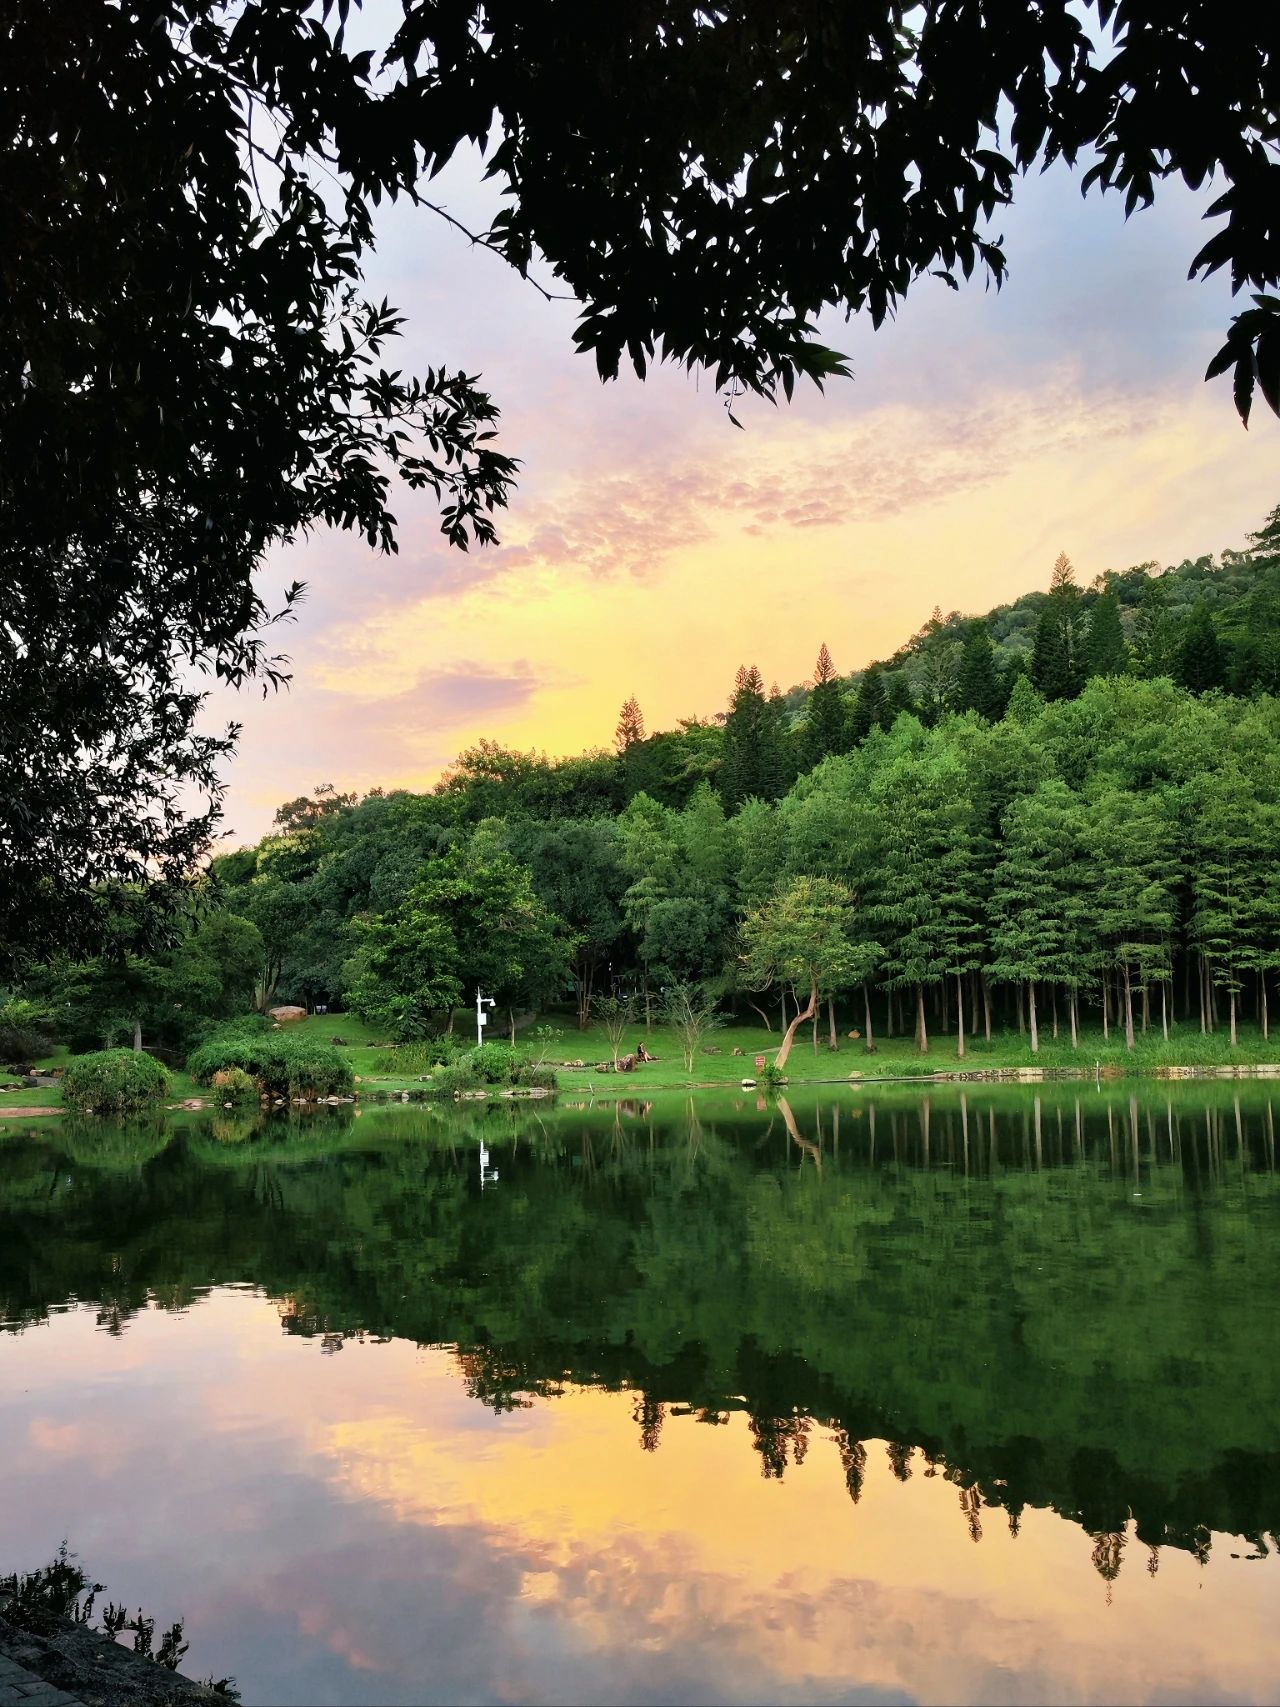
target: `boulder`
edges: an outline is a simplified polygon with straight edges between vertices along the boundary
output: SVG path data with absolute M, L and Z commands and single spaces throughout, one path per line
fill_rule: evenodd
M 289 1005 L 281 1005 L 268 1010 L 269 1016 L 278 1024 L 283 1024 L 305 1019 L 307 1015 L 306 1007 Z

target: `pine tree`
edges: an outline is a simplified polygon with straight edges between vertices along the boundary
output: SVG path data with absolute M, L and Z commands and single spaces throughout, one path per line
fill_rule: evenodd
M 1198 694 L 1224 687 L 1226 675 L 1225 659 L 1211 613 L 1204 601 L 1197 601 L 1187 621 L 1177 655 L 1178 680 L 1191 692 Z
M 991 721 L 998 721 L 1003 712 L 1005 698 L 993 647 L 985 623 L 977 622 L 972 625 L 962 651 L 955 700 L 958 711 L 973 710 Z
M 1120 618 L 1119 602 L 1115 594 L 1108 590 L 1099 594 L 1094 603 L 1089 626 L 1087 650 L 1087 670 L 1090 677 L 1106 677 L 1125 675 L 1128 668 L 1128 653 Z
M 847 738 L 847 716 L 842 689 L 827 647 L 823 642 L 816 661 L 801 749 L 805 769 L 811 769 L 827 757 L 845 750 Z
M 899 715 L 904 713 L 915 714 L 916 706 L 905 670 L 897 670 L 890 675 L 884 687 L 883 727 L 891 728 Z
M 785 706 L 776 689 L 767 699 L 760 670 L 754 666 L 739 668 L 725 724 L 724 756 L 720 772 L 719 789 L 726 810 L 732 812 L 748 798 L 775 799 L 785 792 L 790 780 L 789 736 Z
M 1024 725 L 1032 723 L 1044 709 L 1045 699 L 1035 686 L 1029 675 L 1019 672 L 1013 678 L 1005 714 L 1011 721 Z
M 1163 576 L 1149 576 L 1144 583 L 1133 631 L 1135 669 L 1140 676 L 1149 680 L 1173 675 L 1174 671 L 1171 625 L 1168 607 L 1168 584 Z
M 645 740 L 645 727 L 643 715 L 637 699 L 633 695 L 623 703 L 615 733 L 615 744 L 619 752 L 625 754 L 628 748 Z
M 863 673 L 849 721 L 849 734 L 851 742 L 855 744 L 862 742 L 873 728 L 888 726 L 889 714 L 881 668 L 878 663 L 873 663 Z
M 1053 567 L 1049 597 L 1042 608 L 1037 627 L 1031 662 L 1031 678 L 1037 688 L 1050 701 L 1074 698 L 1079 692 L 1085 678 L 1079 591 L 1074 582 L 1074 569 L 1064 554 L 1060 554 Z

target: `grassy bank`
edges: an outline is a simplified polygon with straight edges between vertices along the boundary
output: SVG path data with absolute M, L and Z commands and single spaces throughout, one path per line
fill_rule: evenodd
M 1160 1069 L 1246 1065 L 1280 1062 L 1280 1038 L 1265 1039 L 1255 1027 L 1242 1027 L 1234 1050 L 1225 1031 L 1204 1036 L 1194 1027 L 1172 1027 L 1167 1043 L 1156 1029 L 1138 1037 L 1131 1053 L 1115 1030 L 1107 1040 L 1099 1030 L 1082 1033 L 1078 1049 L 1046 1032 L 1037 1054 L 1017 1032 L 967 1039 L 965 1057 L 959 1057 L 955 1033 L 935 1033 L 928 1053 L 921 1054 L 910 1037 L 881 1038 L 870 1055 L 861 1040 L 843 1036 L 833 1052 L 822 1030 L 815 1050 L 810 1029 L 798 1038 L 785 1069 L 792 1085 L 863 1079 L 909 1079 L 949 1073 L 1038 1069 L 1109 1073 L 1152 1072 Z M 543 1060 L 557 1069 L 563 1092 L 638 1092 L 735 1085 L 756 1075 L 756 1058 L 773 1059 L 780 1042 L 779 1033 L 756 1025 L 729 1025 L 710 1033 L 696 1055 L 692 1073 L 685 1068 L 678 1039 L 668 1027 L 633 1027 L 624 1040 L 624 1052 L 634 1052 L 641 1040 L 657 1060 L 624 1075 L 598 1070 L 613 1056 L 606 1033 L 597 1025 L 580 1032 L 570 1017 L 550 1016 L 553 1038 L 533 1036 L 532 1029 L 517 1037 L 517 1047 L 532 1061 Z M 309 1017 L 290 1028 L 316 1042 L 335 1042 L 350 1058 L 360 1097 L 423 1093 L 428 1087 L 425 1073 L 364 1022 L 346 1014 Z M 58 1108 L 63 1100 L 57 1086 L 8 1092 L 0 1100 L 0 1107 Z M 174 1072 L 169 1102 L 200 1096 L 214 1100 L 183 1072 Z M 66 1050 L 59 1050 L 38 1065 L 65 1066 Z M 460 1017 L 458 1036 L 466 1036 Z

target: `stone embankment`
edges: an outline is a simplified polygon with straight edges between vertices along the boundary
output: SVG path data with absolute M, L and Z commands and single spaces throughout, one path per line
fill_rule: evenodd
M 10 1624 L 4 1616 L 5 1601 L 0 1598 L 0 1707 L 227 1707 L 227 1696 L 135 1653 L 88 1625 L 65 1621 L 50 1634 L 36 1634 Z

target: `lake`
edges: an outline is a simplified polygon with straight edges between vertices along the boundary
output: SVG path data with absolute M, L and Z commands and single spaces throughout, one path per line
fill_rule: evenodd
M 0 1572 L 43 1564 L 64 1540 L 115 1598 L 188 1626 L 190 1675 L 234 1674 L 248 1703 L 1274 1701 L 1280 1688 L 1280 1204 L 1271 1091 L 1241 1084 L 866 1089 L 771 1103 L 745 1092 L 627 1102 L 346 1108 L 268 1120 L 230 1110 L 119 1123 L 45 1119 L 0 1128 Z

